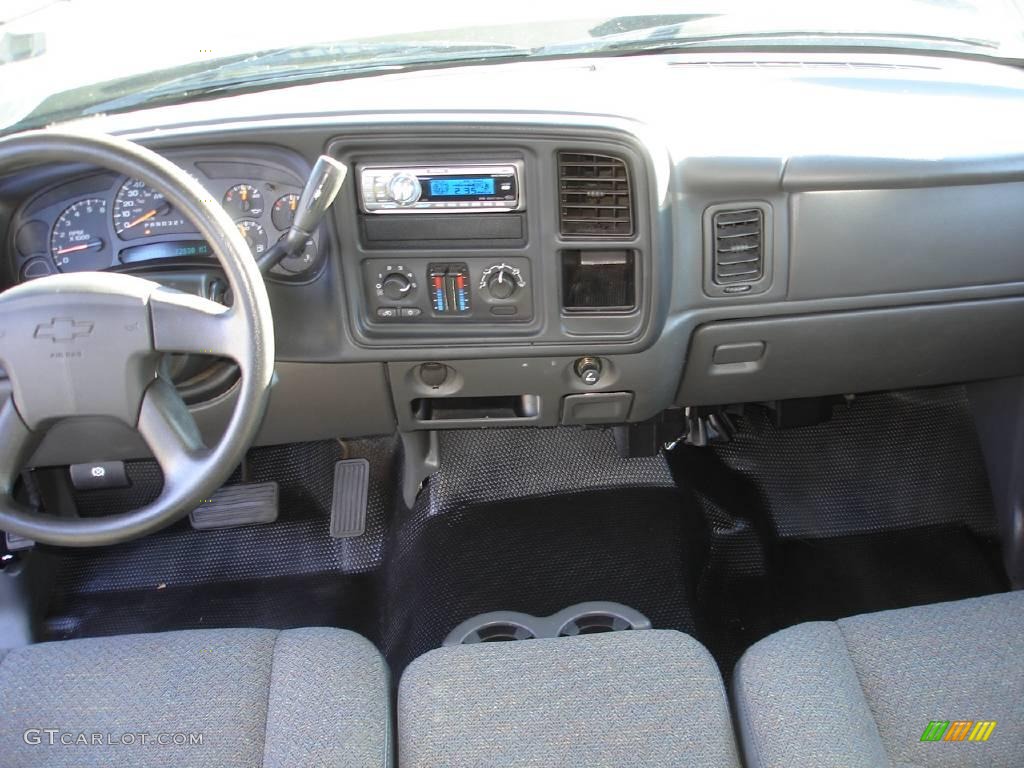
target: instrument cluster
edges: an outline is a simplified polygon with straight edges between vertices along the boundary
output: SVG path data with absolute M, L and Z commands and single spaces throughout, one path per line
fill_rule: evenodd
M 163 193 L 140 180 L 104 173 L 73 180 L 38 194 L 20 209 L 14 228 L 15 273 L 19 282 L 59 272 L 126 270 L 164 266 L 208 266 L 216 261 L 210 245 L 200 237 L 193 224 L 167 200 Z M 303 182 L 299 175 L 284 167 L 233 162 L 199 161 L 182 164 L 222 204 L 256 258 L 286 234 L 293 220 Z M 307 280 L 315 274 L 323 244 L 319 235 L 313 235 L 299 254 L 285 258 L 269 274 L 283 281 Z

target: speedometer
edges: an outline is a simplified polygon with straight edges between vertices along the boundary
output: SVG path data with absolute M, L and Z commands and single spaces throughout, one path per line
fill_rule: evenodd
M 123 239 L 128 240 L 158 234 L 194 232 L 195 228 L 171 206 L 163 194 L 151 188 L 140 180 L 129 179 L 120 188 L 115 199 L 113 217 L 115 232 Z

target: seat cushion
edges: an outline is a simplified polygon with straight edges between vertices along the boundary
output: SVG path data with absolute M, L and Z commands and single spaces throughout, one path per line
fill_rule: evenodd
M 282 631 L 253 629 L 201 630 L 76 640 L 39 644 L 9 651 L 0 661 L 0 753 L 4 767 L 208 766 L 250 768 L 257 766 L 382 766 L 389 760 L 389 685 L 386 665 L 377 650 L 361 636 L 339 629 L 313 628 Z
M 769 766 L 1019 766 L 1024 764 L 1024 591 L 864 615 L 836 621 L 802 624 L 777 633 L 750 647 L 738 665 L 733 679 L 738 726 L 747 764 L 753 768 Z M 970 740 L 979 722 L 996 721 L 987 741 Z M 931 721 L 943 722 L 940 741 L 921 741 Z
M 405 766 L 583 766 L 737 766 L 738 758 L 723 684 L 713 658 L 699 643 L 685 634 L 669 631 L 629 631 L 573 637 L 468 645 L 435 650 L 413 661 L 402 677 L 398 698 L 399 764 Z

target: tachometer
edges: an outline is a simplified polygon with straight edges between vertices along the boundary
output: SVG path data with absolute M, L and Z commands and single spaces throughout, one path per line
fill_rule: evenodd
M 62 212 L 55 223 L 50 240 L 51 255 L 57 268 L 62 272 L 92 271 L 111 267 L 111 259 L 104 239 L 108 236 L 107 201 L 99 198 L 90 198 L 74 203 Z
M 192 232 L 196 229 L 170 205 L 163 193 L 154 190 L 140 180 L 130 179 L 122 185 L 117 194 L 114 203 L 113 219 L 116 233 L 123 239 L 128 240 L 158 234 Z
M 223 201 L 223 206 L 231 216 L 260 217 L 264 209 L 264 202 L 261 192 L 251 184 L 242 183 L 234 186 L 226 191 Z

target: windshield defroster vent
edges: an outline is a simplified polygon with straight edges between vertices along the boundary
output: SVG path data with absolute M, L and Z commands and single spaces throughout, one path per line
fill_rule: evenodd
M 739 210 L 721 210 L 713 214 L 713 280 L 718 285 L 755 282 L 764 275 L 764 260 L 763 241 L 764 219 L 763 212 L 759 207 Z
M 633 212 L 629 171 L 623 159 L 605 155 L 588 153 L 560 152 L 558 156 L 559 176 L 559 218 L 561 234 L 566 236 L 627 237 L 633 234 Z

